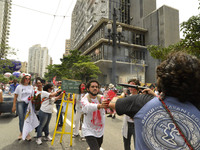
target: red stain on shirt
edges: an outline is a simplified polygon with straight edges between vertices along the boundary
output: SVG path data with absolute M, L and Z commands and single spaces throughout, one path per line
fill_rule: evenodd
M 102 122 L 102 118 L 101 115 L 100 110 L 95 111 L 93 112 L 93 116 L 91 122 L 94 126 L 102 127 L 103 126 Z

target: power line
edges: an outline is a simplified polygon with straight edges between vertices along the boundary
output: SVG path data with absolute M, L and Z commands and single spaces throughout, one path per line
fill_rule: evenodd
M 49 37 L 51 33 L 53 25 L 55 20 L 55 15 L 54 17 L 49 31 L 45 45 L 46 46 L 48 42 Z M 61 0 L 59 0 L 59 2 L 57 8 L 55 12 L 56 15 L 58 10 L 58 9 L 60 5 Z
M 23 6 L 9 2 L 7 3 L 9 3 L 15 6 L 19 7 L 30 10 L 36 12 L 48 15 L 55 17 L 71 17 L 69 16 L 57 15 L 45 12 L 34 9 Z M 0 1 L 5 2 L 6 2 L 8 1 L 2 0 L 0 0 Z
M 58 31 L 56 35 L 50 48 L 51 49 L 53 47 L 58 36 L 62 27 L 65 17 L 64 16 Z M 71 7 L 73 2 L 73 0 L 72 0 L 69 6 L 71 6 L 69 7 L 68 8 L 66 12 L 66 16 L 67 15 Z

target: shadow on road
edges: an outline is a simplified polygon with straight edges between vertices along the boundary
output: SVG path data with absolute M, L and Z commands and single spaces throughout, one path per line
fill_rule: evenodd
M 7 113 L 1 113 L 0 118 L 0 124 L 6 124 L 10 122 L 15 118 L 15 114 Z

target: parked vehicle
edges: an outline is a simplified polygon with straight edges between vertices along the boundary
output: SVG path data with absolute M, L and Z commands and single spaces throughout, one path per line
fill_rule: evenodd
M 14 96 L 15 95 L 4 94 L 3 97 L 3 102 L 0 102 L 0 112 L 3 113 L 12 113 L 13 102 Z

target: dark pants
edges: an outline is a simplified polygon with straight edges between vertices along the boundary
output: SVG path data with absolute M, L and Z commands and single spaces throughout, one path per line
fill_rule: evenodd
M 61 125 L 62 127 L 63 123 L 63 119 L 62 115 L 63 117 L 62 112 L 62 108 L 61 110 L 59 120 L 58 125 Z M 59 112 L 60 108 L 60 105 L 58 104 L 56 104 L 57 112 L 57 118 L 58 117 Z M 57 119 L 56 117 L 56 121 Z
M 127 140 L 124 136 L 123 138 L 124 144 L 124 150 L 131 150 L 131 146 L 130 148 L 131 144 L 131 137 L 132 135 L 135 142 L 135 137 L 134 139 L 135 134 L 134 123 L 132 123 L 128 122 L 128 131 Z
M 87 144 L 88 142 L 88 144 L 90 148 L 90 150 L 100 150 L 100 148 L 103 142 L 103 136 L 99 138 L 97 137 L 91 136 L 87 136 L 85 137 Z

